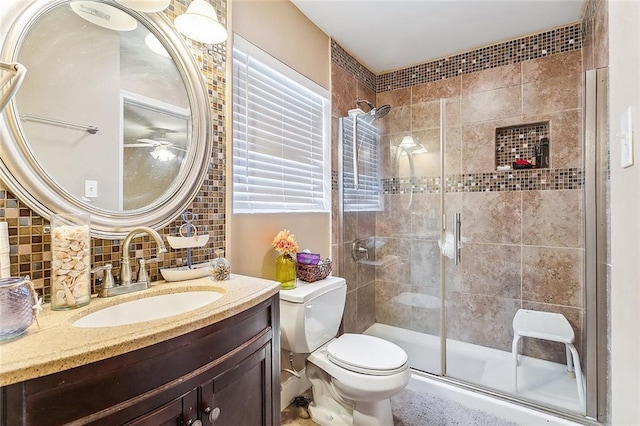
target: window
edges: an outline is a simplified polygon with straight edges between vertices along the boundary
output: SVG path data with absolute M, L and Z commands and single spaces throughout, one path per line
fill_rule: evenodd
M 344 211 L 348 212 L 361 211 L 382 211 L 382 193 L 380 181 L 380 154 L 379 149 L 380 145 L 378 129 L 372 124 L 358 117 L 356 128 L 356 143 L 354 144 L 354 116 L 341 118 L 341 130 L 340 134 L 343 151 L 343 181 Z M 355 147 L 357 167 L 354 166 L 354 146 Z M 357 172 L 357 186 L 354 177 L 354 168 Z
M 325 90 L 240 38 L 236 36 L 233 54 L 233 213 L 286 212 L 307 212 L 328 211 L 330 192 L 330 161 L 328 137 L 329 105 Z

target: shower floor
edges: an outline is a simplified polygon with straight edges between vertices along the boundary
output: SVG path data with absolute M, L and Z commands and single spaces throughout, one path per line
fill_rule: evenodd
M 518 394 L 513 393 L 513 366 L 510 352 L 503 351 L 453 340 L 447 340 L 447 376 L 475 385 L 510 395 L 545 406 L 577 414 L 585 414 L 579 405 L 575 379 L 566 375 L 566 365 L 520 355 L 520 365 L 518 369 Z M 364 333 L 385 339 L 402 347 L 408 354 L 410 367 L 417 370 L 436 374 L 440 372 L 440 337 L 408 330 L 384 324 L 376 323 L 367 329 Z

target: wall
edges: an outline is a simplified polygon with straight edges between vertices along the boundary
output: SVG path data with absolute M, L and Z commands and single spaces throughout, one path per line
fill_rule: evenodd
M 194 249 L 192 254 L 193 264 L 211 260 L 213 249 L 225 246 L 225 140 L 226 136 L 225 125 L 226 106 L 225 87 L 226 49 L 224 45 L 209 45 L 205 47 L 198 43 L 185 39 L 193 54 L 195 60 L 201 70 L 210 98 L 213 121 L 209 142 L 214 146 L 208 174 L 199 192 L 187 209 L 199 215 L 199 219 L 195 223 L 201 235 L 207 233 L 211 236 L 207 245 L 200 249 Z M 32 211 L 7 190 L 5 185 L 0 182 L 0 220 L 8 221 L 10 241 L 11 274 L 15 276 L 20 275 L 30 275 L 38 292 L 48 300 L 50 292 L 50 271 L 51 265 L 50 236 L 43 231 L 48 221 Z M 120 240 L 105 240 L 93 238 L 92 243 L 92 266 L 97 266 L 111 262 L 116 270 L 120 261 Z M 182 263 L 186 256 L 186 250 L 172 250 L 158 256 L 162 261 L 148 265 L 151 279 L 160 279 L 159 268 L 172 267 Z M 156 257 L 155 247 L 146 237 L 135 239 L 130 253 L 137 258 L 147 258 Z M 186 0 L 172 0 L 170 7 L 164 11 L 170 20 L 186 11 Z M 220 22 L 226 26 L 226 0 L 210 0 L 218 12 Z M 182 222 L 180 218 L 158 231 L 163 235 L 177 235 Z
M 325 88 L 329 89 L 329 39 L 290 2 L 281 0 L 275 1 L 262 0 L 256 1 L 235 0 L 232 4 L 232 31 Z M 227 214 L 227 229 L 228 257 L 235 272 L 253 276 L 275 279 L 275 260 L 277 253 L 271 247 L 271 242 L 279 231 L 286 228 L 294 234 L 301 249 L 306 248 L 319 253 L 324 257 L 332 257 L 331 248 L 331 212 L 323 213 L 249 214 L 232 214 L 231 190 L 227 199 L 229 207 Z M 232 181 L 228 180 L 227 185 L 232 187 Z
M 611 276 L 610 310 L 611 326 L 611 410 L 610 425 L 635 425 L 640 424 L 640 354 L 640 333 L 637 326 L 640 322 L 640 288 L 639 284 L 640 268 L 640 196 L 640 157 L 638 153 L 638 133 L 634 130 L 634 166 L 624 169 L 620 165 L 620 141 L 615 135 L 621 131 L 619 124 L 623 113 L 630 106 L 634 108 L 633 121 L 635 128 L 639 122 L 638 109 L 640 105 L 640 85 L 638 79 L 640 68 L 639 42 L 640 38 L 640 2 L 609 1 L 608 8 L 609 90 L 609 132 L 611 167 Z

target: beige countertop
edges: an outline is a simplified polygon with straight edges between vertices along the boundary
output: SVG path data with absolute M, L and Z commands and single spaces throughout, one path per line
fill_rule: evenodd
M 179 336 L 225 319 L 254 306 L 276 294 L 280 288 L 279 282 L 233 274 L 228 281 L 213 281 L 208 277 L 178 282 L 157 281 L 148 289 L 124 295 L 105 298 L 93 297 L 89 304 L 77 309 L 65 311 L 52 311 L 48 303 L 38 317 L 39 325 L 34 322 L 20 338 L 0 343 L 0 386 L 6 385 L 46 375 L 115 356 Z M 93 328 L 81 328 L 70 326 L 73 322 L 86 315 L 112 305 L 149 296 L 186 291 L 201 291 L 212 290 L 224 293 L 223 297 L 203 307 L 178 315 L 141 323 L 111 327 Z

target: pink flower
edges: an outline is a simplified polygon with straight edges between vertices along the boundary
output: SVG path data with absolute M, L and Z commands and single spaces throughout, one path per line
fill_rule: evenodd
M 295 240 L 295 235 L 291 234 L 289 230 L 285 229 L 277 234 L 272 243 L 273 248 L 277 251 L 282 254 L 287 254 L 292 255 L 298 251 L 298 246 Z

